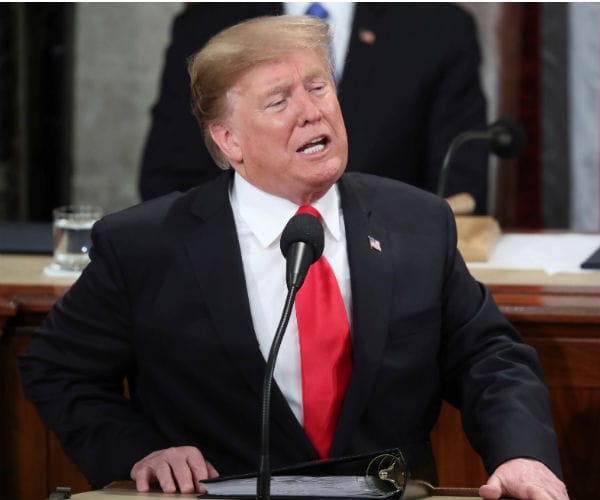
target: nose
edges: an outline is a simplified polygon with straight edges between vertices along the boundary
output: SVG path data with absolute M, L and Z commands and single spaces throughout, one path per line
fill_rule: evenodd
M 321 109 L 313 96 L 306 90 L 301 90 L 298 103 L 298 125 L 302 126 L 309 123 L 313 123 L 321 119 L 322 115 Z

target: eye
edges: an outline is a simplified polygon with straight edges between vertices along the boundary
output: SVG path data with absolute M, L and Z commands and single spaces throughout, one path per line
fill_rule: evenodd
M 315 82 L 309 87 L 309 92 L 319 95 L 325 92 L 327 88 L 327 83 L 325 82 Z
M 286 98 L 284 97 L 278 97 L 267 103 L 266 107 L 269 109 L 278 109 L 283 108 L 286 102 Z

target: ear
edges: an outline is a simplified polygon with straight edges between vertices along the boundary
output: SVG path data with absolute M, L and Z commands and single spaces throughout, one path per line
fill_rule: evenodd
M 220 122 L 216 122 L 209 125 L 209 131 L 213 140 L 232 164 L 237 164 L 242 163 L 243 157 L 241 148 L 234 133 L 231 129 L 229 125 Z

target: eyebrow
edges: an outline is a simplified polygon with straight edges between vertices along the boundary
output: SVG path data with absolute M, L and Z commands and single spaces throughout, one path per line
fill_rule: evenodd
M 268 98 L 277 94 L 286 92 L 292 85 L 290 82 L 286 81 L 279 84 L 276 84 L 265 91 L 266 92 L 261 93 L 261 98 Z M 329 79 L 326 72 L 319 68 L 320 69 L 315 69 L 308 73 L 303 79 L 303 84 L 312 81 L 317 78 L 323 78 L 329 81 Z
M 325 71 L 319 68 L 312 71 L 303 79 L 303 83 L 306 83 L 311 81 L 317 78 L 322 78 L 328 81 L 331 81 L 330 75 Z
M 263 91 L 260 95 L 261 98 L 268 98 L 275 95 L 286 92 L 291 86 L 291 83 L 287 82 L 282 82 L 284 83 L 277 84 L 271 87 L 264 92 Z

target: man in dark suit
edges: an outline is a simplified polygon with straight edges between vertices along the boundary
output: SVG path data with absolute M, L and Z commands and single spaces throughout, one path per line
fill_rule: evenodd
M 56 305 L 20 363 L 27 397 L 36 404 L 43 419 L 57 434 L 65 450 L 95 486 L 131 476 L 143 492 L 155 479 L 165 492 L 201 490 L 200 479 L 256 470 L 262 380 L 268 351 L 285 293 L 285 263 L 278 248 L 282 227 L 301 205 L 311 205 L 321 213 L 325 234 L 325 256 L 338 282 L 335 288 L 350 326 L 351 376 L 341 406 L 331 419 L 334 431 L 323 454 L 305 431 L 304 356 L 299 318 L 290 321 L 273 392 L 271 462 L 274 467 L 329 456 L 334 457 L 426 442 L 444 398 L 461 409 L 467 434 L 492 474 L 480 493 L 487 498 L 501 497 L 566 499 L 547 396 L 537 357 L 501 315 L 487 290 L 470 276 L 456 247 L 455 221 L 446 203 L 439 198 L 402 183 L 360 173 L 343 174 L 348 160 L 347 136 L 329 68 L 327 24 L 312 18 L 280 16 L 245 22 L 221 33 L 196 55 L 191 65 L 195 112 L 215 163 L 234 167 L 215 180 L 183 193 L 174 193 L 103 218 L 94 226 L 91 262 L 71 289 Z M 130 398 L 123 396 L 122 379 L 128 378 Z
M 465 130 L 480 129 L 486 127 L 486 106 L 479 80 L 480 55 L 474 23 L 469 14 L 459 7 L 451 5 L 356 3 L 351 21 L 351 30 L 343 72 L 337 81 L 339 98 L 348 133 L 351 159 L 347 170 L 370 173 L 404 181 L 435 193 L 444 155 L 452 139 Z M 284 8 L 281 3 L 191 4 L 174 22 L 171 43 L 166 58 L 159 99 L 153 110 L 152 125 L 144 150 L 140 179 L 140 190 L 143 200 L 176 190 L 184 190 L 217 176 L 219 172 L 199 137 L 198 130 L 190 110 L 189 80 L 184 62 L 215 33 L 244 19 L 267 14 L 281 14 Z M 487 147 L 474 141 L 460 148 L 451 166 L 445 196 L 465 191 L 475 197 L 477 213 L 485 213 L 487 205 Z

